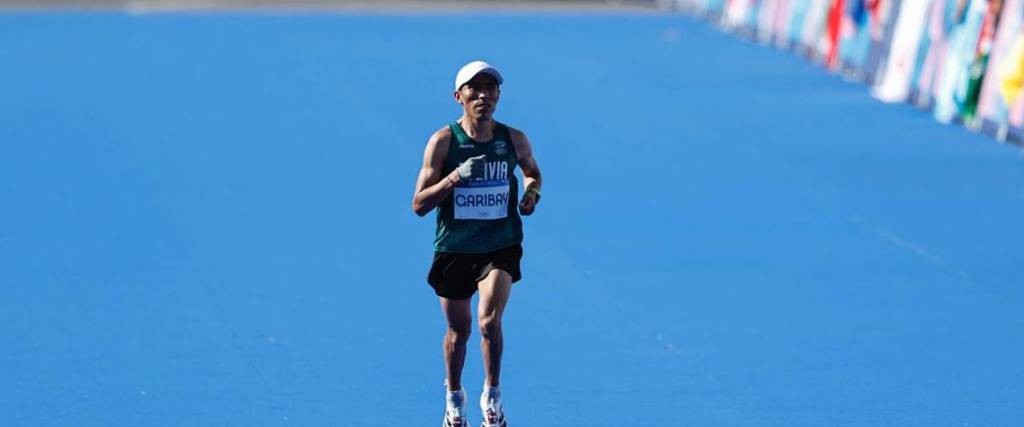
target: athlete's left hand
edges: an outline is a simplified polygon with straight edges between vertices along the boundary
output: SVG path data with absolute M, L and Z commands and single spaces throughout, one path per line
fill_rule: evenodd
M 537 196 L 532 192 L 529 191 L 525 193 L 520 202 L 519 205 L 520 214 L 524 216 L 529 216 L 534 212 L 537 202 Z

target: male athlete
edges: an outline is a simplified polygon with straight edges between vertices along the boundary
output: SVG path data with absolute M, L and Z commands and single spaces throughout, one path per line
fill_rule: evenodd
M 501 320 L 513 283 L 521 278 L 520 268 L 522 233 L 521 215 L 531 215 L 540 199 L 541 175 L 526 134 L 493 120 L 503 78 L 497 69 L 482 61 L 474 61 L 462 67 L 456 75 L 454 98 L 463 110 L 461 118 L 435 132 L 428 140 L 412 203 L 413 209 L 420 217 L 438 208 L 433 264 L 428 274 L 428 282 L 438 296 L 448 327 L 443 343 L 446 371 L 447 394 L 443 427 L 467 427 L 466 400 L 461 378 L 472 321 L 471 297 L 479 290 L 477 321 L 481 336 L 481 349 L 486 377 L 480 401 L 484 427 L 506 427 L 499 386 L 503 341 Z M 514 173 L 517 166 L 523 171 L 524 191 L 520 201 L 518 181 Z

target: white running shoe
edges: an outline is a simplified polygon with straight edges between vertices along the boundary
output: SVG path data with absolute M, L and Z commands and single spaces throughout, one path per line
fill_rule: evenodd
M 452 399 L 446 399 L 446 409 L 442 424 L 442 427 L 469 427 L 469 423 L 466 416 L 466 401 L 464 391 L 461 390 L 457 392 L 459 397 L 453 401 Z
M 470 427 L 466 417 L 465 407 L 464 406 L 460 408 L 448 407 L 446 410 L 442 425 L 442 427 Z
M 507 427 L 507 424 L 503 409 L 500 400 L 489 399 L 486 403 L 482 402 L 483 421 L 480 427 Z

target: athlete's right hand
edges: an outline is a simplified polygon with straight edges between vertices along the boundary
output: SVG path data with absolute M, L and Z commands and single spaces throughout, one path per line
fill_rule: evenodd
M 468 179 L 475 177 L 482 176 L 484 168 L 486 155 L 482 155 L 474 157 L 468 159 L 459 165 L 456 169 L 460 179 Z

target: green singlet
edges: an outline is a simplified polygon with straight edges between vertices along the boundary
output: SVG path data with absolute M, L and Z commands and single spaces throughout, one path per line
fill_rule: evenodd
M 472 157 L 486 155 L 483 177 L 460 180 L 451 195 L 439 205 L 434 250 L 439 252 L 462 253 L 485 253 L 522 243 L 522 221 L 518 212 L 518 182 L 514 172 L 517 165 L 517 156 L 507 126 L 496 122 L 493 139 L 485 142 L 478 142 L 469 137 L 458 123 L 449 124 L 452 136 L 441 176 L 447 176 L 461 163 Z

